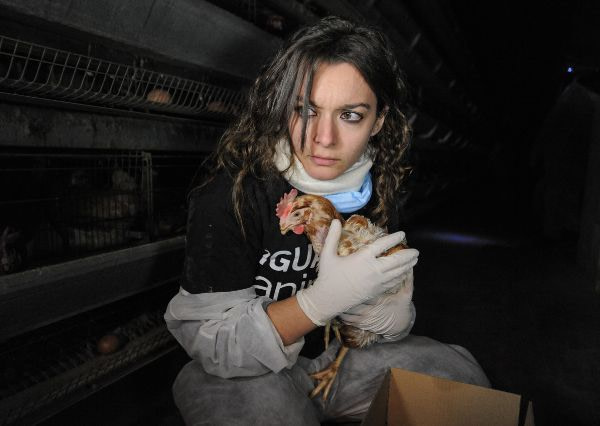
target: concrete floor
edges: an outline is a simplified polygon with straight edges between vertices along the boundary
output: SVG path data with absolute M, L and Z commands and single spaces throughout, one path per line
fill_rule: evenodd
M 475 190 L 453 198 L 431 213 L 423 216 L 406 228 L 409 244 L 421 251 L 420 259 L 415 271 L 415 303 L 417 307 L 417 319 L 413 332 L 445 342 L 463 345 L 473 353 L 489 376 L 494 388 L 520 394 L 533 400 L 536 425 L 600 425 L 600 295 L 594 292 L 591 281 L 575 263 L 576 237 L 552 241 L 541 238 L 533 229 L 531 215 L 513 204 L 500 201 L 487 186 L 485 191 Z M 187 358 L 179 351 L 164 359 L 154 363 L 52 419 L 47 424 L 78 424 L 84 415 L 88 424 L 132 425 L 137 424 L 174 426 L 182 423 L 170 398 L 170 385 L 179 367 Z

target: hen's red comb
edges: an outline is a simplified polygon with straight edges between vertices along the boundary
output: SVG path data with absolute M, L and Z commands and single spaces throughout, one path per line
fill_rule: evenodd
M 292 189 L 289 193 L 284 195 L 280 200 L 276 207 L 276 215 L 281 219 L 287 217 L 291 210 L 293 201 L 294 201 L 298 193 L 297 189 Z

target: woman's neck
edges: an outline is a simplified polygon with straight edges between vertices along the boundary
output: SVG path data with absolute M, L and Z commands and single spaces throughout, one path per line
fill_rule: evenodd
M 373 163 L 369 155 L 366 153 L 361 156 L 358 161 L 342 174 L 334 179 L 328 180 L 322 180 L 316 179 L 308 174 L 296 156 L 290 153 L 289 143 L 285 140 L 281 140 L 277 145 L 274 159 L 277 169 L 282 172 L 284 177 L 292 186 L 305 193 L 319 195 L 328 195 L 340 193 L 359 191 L 363 185 L 366 177 Z M 290 167 L 290 156 L 293 160 L 293 164 Z

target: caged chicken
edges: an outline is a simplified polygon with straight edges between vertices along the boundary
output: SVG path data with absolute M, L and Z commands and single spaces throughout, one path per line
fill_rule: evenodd
M 288 194 L 284 194 L 276 208 L 276 213 L 280 220 L 280 228 L 282 235 L 291 230 L 296 234 L 305 234 L 311 242 L 314 250 L 320 254 L 331 223 L 333 219 L 339 219 L 343 227 L 337 250 L 338 256 L 347 256 L 387 234 L 386 231 L 361 215 L 353 215 L 345 221 L 329 200 L 321 196 L 313 195 L 306 195 L 298 196 L 297 189 L 292 189 Z M 334 362 L 326 369 L 311 375 L 318 383 L 310 396 L 314 397 L 323 391 L 323 401 L 327 398 L 341 363 L 350 348 L 365 348 L 379 340 L 379 336 L 372 332 L 360 329 L 348 324 L 344 324 L 340 318 L 336 318 L 325 325 L 325 344 L 327 348 L 330 337 L 330 328 L 334 331 L 335 335 L 342 345 Z M 387 293 L 395 293 L 406 286 L 412 293 L 412 273 L 408 273 L 405 279 Z M 409 247 L 403 242 L 383 252 L 380 256 L 386 256 Z
M 94 181 L 94 176 L 89 169 L 77 169 L 71 174 L 69 188 L 69 196 L 65 198 L 64 206 L 65 212 L 64 217 L 69 220 L 69 225 L 62 234 L 65 242 L 70 249 L 85 250 L 93 250 L 116 246 L 127 242 L 130 237 L 130 230 L 139 215 L 141 200 L 136 178 L 120 168 L 115 168 L 110 175 L 110 185 L 103 188 Z M 100 174 L 102 183 L 106 176 Z

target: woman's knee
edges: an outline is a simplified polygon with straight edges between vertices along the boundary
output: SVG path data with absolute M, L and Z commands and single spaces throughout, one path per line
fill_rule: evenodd
M 349 363 L 359 369 L 363 366 L 370 366 L 371 374 L 380 374 L 389 368 L 400 368 L 466 383 L 474 384 L 482 386 L 489 386 L 489 382 L 481 367 L 472 355 L 463 347 L 447 344 L 422 336 L 410 335 L 398 342 L 382 343 L 374 345 L 365 350 L 355 351 L 350 357 L 351 361 Z
M 409 370 L 466 383 L 489 387 L 490 383 L 480 365 L 469 351 L 461 346 L 446 344 L 424 336 L 411 335 L 399 342 L 390 344 L 397 348 L 383 349 L 390 357 L 389 361 L 399 364 L 389 366 L 404 368 Z
M 292 375 L 285 371 L 277 374 L 271 373 L 255 377 L 225 379 L 208 374 L 204 371 L 199 363 L 192 361 L 181 370 L 173 385 L 173 397 L 187 425 L 246 425 L 250 424 L 271 425 L 289 424 L 294 425 L 319 425 L 318 412 L 302 388 L 292 379 Z

